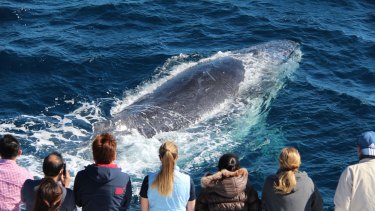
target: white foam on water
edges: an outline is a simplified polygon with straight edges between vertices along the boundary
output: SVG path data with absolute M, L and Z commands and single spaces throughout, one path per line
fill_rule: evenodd
M 46 116 L 42 114 L 36 116 L 22 115 L 15 118 L 0 121 L 0 130 L 1 134 L 11 134 L 21 140 L 21 148 L 25 153 L 18 158 L 18 162 L 32 172 L 34 176 L 39 177 L 43 176 L 41 164 L 42 165 L 44 156 L 56 150 L 64 155 L 68 167 L 74 174 L 84 166 L 91 162 L 86 152 L 89 151 L 89 145 L 83 142 L 89 140 L 92 133 L 91 129 L 92 123 L 104 119 L 101 116 L 99 107 L 93 103 L 81 103 L 80 107 L 70 113 L 63 116 Z

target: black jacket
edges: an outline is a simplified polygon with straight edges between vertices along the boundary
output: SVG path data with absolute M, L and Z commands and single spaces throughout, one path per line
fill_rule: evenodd
M 74 185 L 75 203 L 85 211 L 94 211 L 126 210 L 129 206 L 132 195 L 132 190 L 130 178 L 126 173 L 122 172 L 120 168 L 113 164 L 102 166 L 98 166 L 93 164 L 88 166 L 83 170 L 78 173 L 75 179 Z

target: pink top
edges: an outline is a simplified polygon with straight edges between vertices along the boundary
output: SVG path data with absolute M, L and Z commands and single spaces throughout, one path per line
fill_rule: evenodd
M 26 179 L 33 179 L 32 174 L 22 167 L 18 166 L 14 160 L 0 159 L 0 211 L 19 211 L 20 209 L 21 199 L 20 195 L 22 186 Z

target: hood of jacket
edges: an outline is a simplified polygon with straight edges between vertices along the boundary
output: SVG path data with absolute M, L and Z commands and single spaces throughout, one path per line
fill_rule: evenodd
M 244 167 L 234 172 L 231 172 L 225 169 L 222 170 L 212 175 L 206 176 L 201 179 L 201 184 L 202 188 L 205 188 L 208 192 L 212 192 L 224 197 L 228 198 L 232 198 L 236 196 L 245 191 L 248 179 L 248 172 Z
M 100 184 L 104 184 L 109 182 L 121 175 L 121 169 L 116 166 L 116 167 L 110 166 L 112 167 L 102 166 L 98 166 L 94 164 L 93 164 L 86 167 L 87 173 L 86 175 L 92 180 Z

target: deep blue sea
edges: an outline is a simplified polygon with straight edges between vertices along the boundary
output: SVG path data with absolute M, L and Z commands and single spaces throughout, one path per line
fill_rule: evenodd
M 110 118 L 140 96 L 150 92 L 187 66 L 198 61 L 268 41 L 286 39 L 299 42 L 302 56 L 298 67 L 289 67 L 288 77 L 277 79 L 270 89 L 263 88 L 262 81 L 251 81 L 259 93 L 256 98 L 247 98 L 247 104 L 236 111 L 224 108 L 190 130 L 165 133 L 149 139 L 133 133 L 123 133 L 119 130 L 114 131 L 118 144 L 118 164 L 132 176 L 134 195 L 131 210 L 139 210 L 137 198 L 141 181 L 147 172 L 157 169 L 159 165 L 157 150 L 164 139 L 174 139 L 180 148 L 180 159 L 178 165 L 193 177 L 199 193 L 200 178 L 206 171 L 215 171 L 218 159 L 223 153 L 234 152 L 240 156 L 242 166 L 249 169 L 252 183 L 260 195 L 265 177 L 277 171 L 277 155 L 284 146 L 296 146 L 302 155 L 302 170 L 306 171 L 315 182 L 324 197 L 325 210 L 333 210 L 333 197 L 340 174 L 347 165 L 357 162 L 356 151 L 356 139 L 361 132 L 375 129 L 375 2 L 370 0 L 306 1 L 299 0 L 275 1 L 146 1 L 74 0 L 70 1 L 0 0 L 0 134 L 12 134 L 20 139 L 24 155 L 17 161 L 41 178 L 41 160 L 50 152 L 56 150 L 62 153 L 73 176 L 86 165 L 92 162 L 90 146 L 93 133 L 93 124 Z

